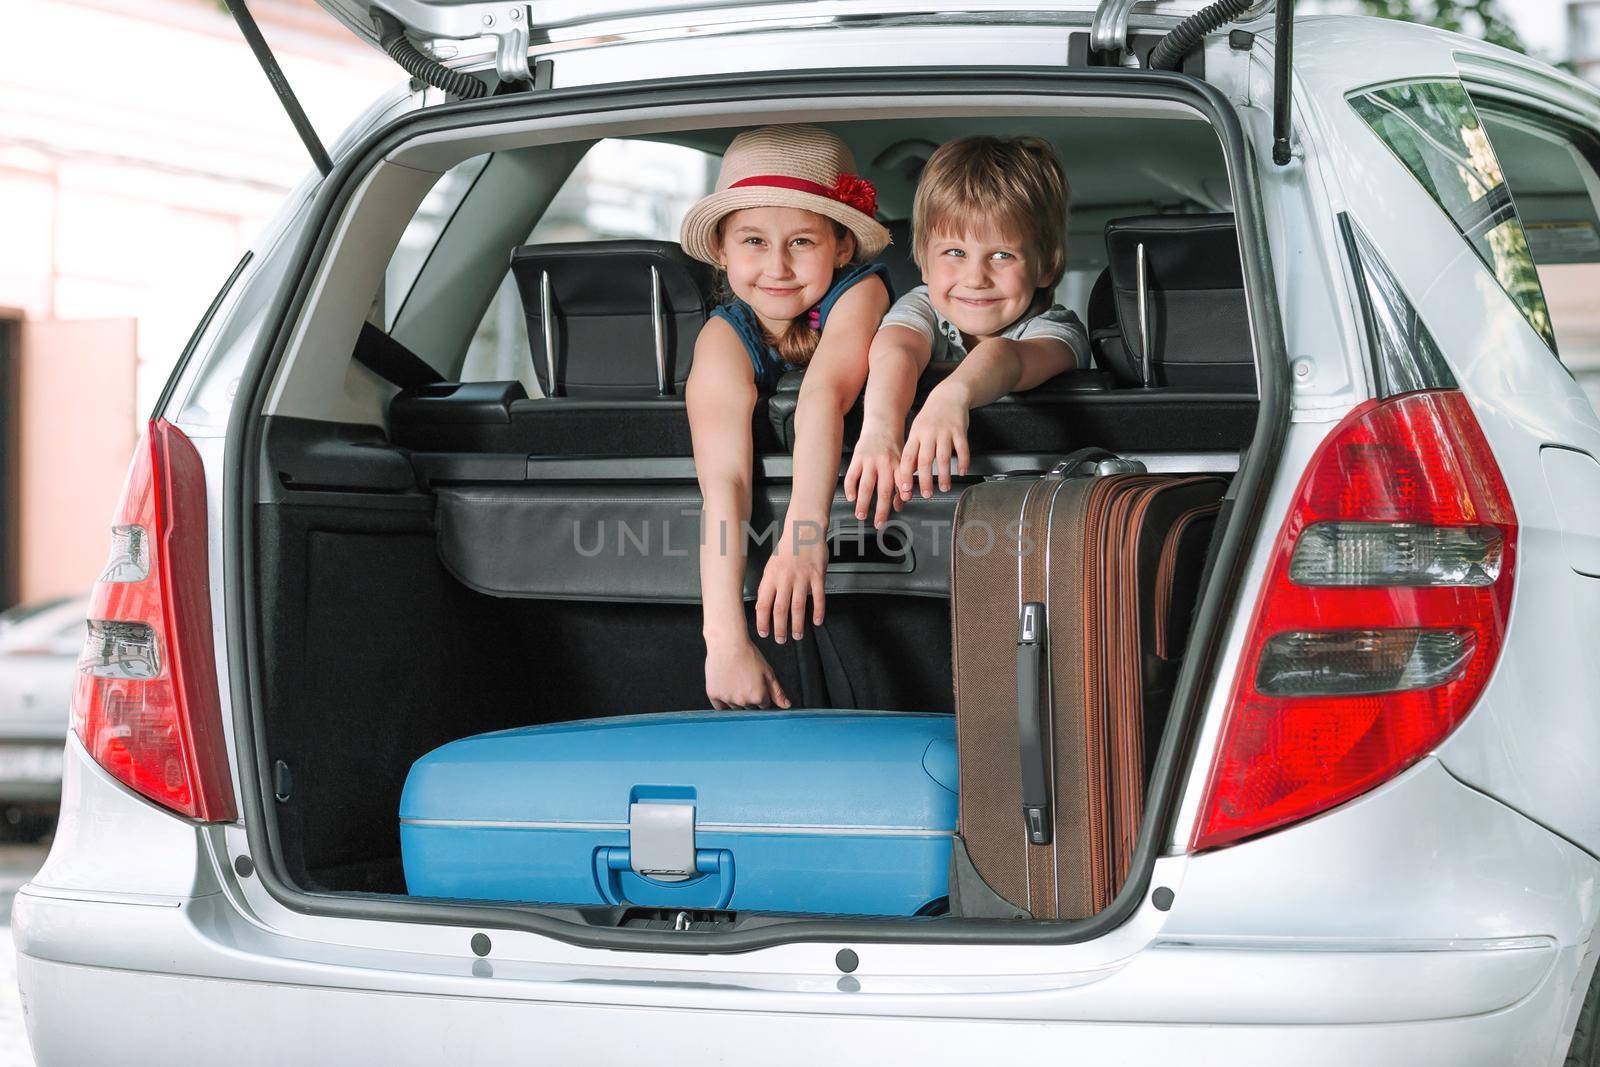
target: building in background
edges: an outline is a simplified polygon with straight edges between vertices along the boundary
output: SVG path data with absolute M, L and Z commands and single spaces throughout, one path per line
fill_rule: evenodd
M 1592 81 L 1600 82 L 1600 0 L 1570 0 L 1567 4 L 1566 21 L 1567 58 L 1580 76 Z
M 256 233 L 311 163 L 232 19 L 218 0 L 0 0 L 0 605 L 86 590 L 105 561 L 108 523 L 137 434 L 196 322 Z M 311 0 L 252 0 L 251 9 L 323 140 L 329 142 L 379 94 L 405 77 L 386 57 L 352 37 Z M 65 47 L 40 47 L 45 41 L 72 42 L 113 62 L 67 65 Z

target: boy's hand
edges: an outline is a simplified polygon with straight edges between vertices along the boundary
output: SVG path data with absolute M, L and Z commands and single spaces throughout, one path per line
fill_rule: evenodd
M 873 527 L 882 527 L 889 519 L 891 510 L 900 511 L 902 502 L 896 491 L 896 469 L 901 457 L 901 444 L 897 435 L 887 428 L 868 426 L 863 428 L 844 479 L 844 492 L 847 499 L 855 504 L 855 518 L 865 521 L 869 509 L 874 510 Z M 876 508 L 872 507 L 876 495 Z
M 820 524 L 805 523 L 785 529 L 765 567 L 756 602 L 756 631 L 762 637 L 770 635 L 781 645 L 792 635 L 797 641 L 803 637 L 808 596 L 814 602 L 813 625 L 821 625 L 824 619 L 824 577 L 827 561 L 825 533 Z
M 923 498 L 932 497 L 936 471 L 939 491 L 951 490 L 951 458 L 957 459 L 957 473 L 964 475 L 968 472 L 970 457 L 967 435 L 970 411 L 965 403 L 935 388 L 914 420 L 908 433 L 897 471 L 897 482 L 900 498 L 909 500 L 913 491 L 913 479 L 918 483 Z
M 724 710 L 753 707 L 768 708 L 774 705 L 785 710 L 791 706 L 772 669 L 756 646 L 745 636 L 726 643 L 709 643 L 705 667 L 706 691 L 714 710 Z

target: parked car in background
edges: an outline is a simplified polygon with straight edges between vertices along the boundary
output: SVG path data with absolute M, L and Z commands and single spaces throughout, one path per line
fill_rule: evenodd
M 9 609 L 0 619 L 0 835 L 33 841 L 52 830 L 60 798 L 64 741 L 67 735 L 71 695 L 86 631 L 86 597 L 62 597 Z

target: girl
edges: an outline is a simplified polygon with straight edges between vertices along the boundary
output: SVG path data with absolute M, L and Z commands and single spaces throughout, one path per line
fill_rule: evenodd
M 755 630 L 779 643 L 803 635 L 808 597 L 813 603 L 813 626 L 824 620 L 823 579 L 827 555 L 825 533 L 842 450 L 843 417 L 864 386 L 870 341 L 891 300 L 884 266 L 856 265 L 877 255 L 888 242 L 888 233 L 874 218 L 876 190 L 855 174 L 852 155 L 840 139 L 810 126 L 774 126 L 738 134 L 724 156 L 715 191 L 692 207 L 684 221 L 680 240 L 687 254 L 721 268 L 732 299 L 714 310 L 697 340 L 686 392 L 696 471 L 703 498 L 700 561 L 707 694 L 714 708 L 791 706 L 773 671 L 749 636 L 742 600 L 753 475 L 752 417 L 755 404 L 785 370 L 807 368 L 797 403 L 791 500 L 759 586 Z

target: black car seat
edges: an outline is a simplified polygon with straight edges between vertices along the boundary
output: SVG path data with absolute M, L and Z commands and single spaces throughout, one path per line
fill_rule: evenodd
M 1107 225 L 1106 238 L 1109 265 L 1095 285 L 1088 306 L 1091 341 L 1099 364 L 1113 372 L 1119 384 L 1223 392 L 1253 392 L 1256 385 L 1253 351 L 1236 230 L 1232 214 L 1211 214 L 1143 216 L 1114 220 Z
M 711 303 L 713 269 L 687 256 L 675 242 L 635 240 L 522 246 L 511 252 L 511 267 L 522 299 L 537 379 L 547 397 L 634 399 L 679 395 L 689 370 L 694 344 Z
M 670 242 L 632 240 L 523 246 L 512 251 L 510 265 L 522 297 L 536 376 L 544 397 L 529 400 L 520 382 L 441 382 L 405 388 L 390 404 L 390 431 L 393 442 L 421 452 L 567 456 L 586 455 L 689 456 L 693 451 L 682 394 L 696 340 L 714 298 L 714 272 Z M 757 450 L 777 450 L 763 409 L 754 420 Z

